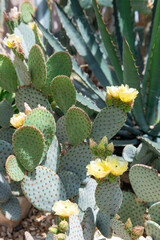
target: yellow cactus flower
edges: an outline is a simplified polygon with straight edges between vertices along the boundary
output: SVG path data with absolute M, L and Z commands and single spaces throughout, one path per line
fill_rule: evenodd
M 7 37 L 4 38 L 4 41 L 3 41 L 6 46 L 10 48 L 18 48 L 16 47 L 20 48 L 19 47 L 22 43 L 22 37 L 17 36 L 14 34 L 7 34 Z
M 107 156 L 105 163 L 106 161 L 106 165 L 109 167 L 110 171 L 111 174 L 116 176 L 121 175 L 128 169 L 128 162 L 124 160 L 120 160 L 117 156 L 113 155 L 108 157 Z
M 112 87 L 107 87 L 107 94 L 111 95 L 113 98 L 119 98 L 119 86 L 110 86 Z
M 55 213 L 55 215 L 58 215 L 62 217 L 68 217 L 72 215 L 78 215 L 79 213 L 78 205 L 75 203 L 73 203 L 69 200 L 64 201 L 60 200 L 61 201 L 56 201 L 52 209 Z
M 88 170 L 87 174 L 89 175 L 93 175 L 96 178 L 100 179 L 105 177 L 110 173 L 110 169 L 109 168 L 106 164 L 104 160 L 101 161 L 101 159 L 96 159 L 95 161 L 91 161 L 89 165 L 86 166 L 87 170 Z
M 11 125 L 15 127 L 16 128 L 18 128 L 23 125 L 23 123 L 26 117 L 25 113 L 21 113 L 21 112 L 18 114 L 14 114 L 12 118 L 10 120 Z
M 119 97 L 122 102 L 130 102 L 134 101 L 134 100 L 139 92 L 135 89 L 133 88 L 129 88 L 129 86 L 127 85 L 124 86 L 123 83 L 119 88 Z

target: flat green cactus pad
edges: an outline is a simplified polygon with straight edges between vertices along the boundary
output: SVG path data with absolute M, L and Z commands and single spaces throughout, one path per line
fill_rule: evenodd
M 91 131 L 92 125 L 91 121 L 87 114 L 80 108 L 73 106 L 67 111 L 67 112 L 65 121 L 67 133 L 69 140 L 69 142 L 73 145 L 77 145 L 79 144 L 90 135 Z
M 153 221 L 147 221 L 145 225 L 146 235 L 147 233 L 147 235 L 152 237 L 152 239 L 156 240 L 160 240 L 160 225 Z
M 69 171 L 60 171 L 58 174 L 61 179 L 66 191 L 67 197 L 68 199 L 72 199 L 71 198 L 76 196 L 76 194 L 77 196 L 79 191 L 80 185 L 81 183 L 79 178 L 78 175 L 73 172 Z
M 95 227 L 95 223 L 94 214 L 92 208 L 90 208 L 90 207 L 86 209 L 83 220 L 81 224 L 82 224 L 83 234 L 84 239 L 86 240 L 90 240 L 94 239 L 95 229 L 96 225 Z
M 26 63 L 20 59 L 19 58 L 18 56 L 15 56 L 14 63 L 15 68 L 18 76 L 19 82 L 20 80 L 20 85 L 30 85 L 31 83 L 31 77 L 29 72 L 28 67 Z
M 141 143 L 138 147 L 136 151 L 135 157 L 131 165 L 132 166 L 136 164 L 142 164 L 147 165 L 148 162 L 154 158 L 154 154 L 151 150 L 150 151 L 148 147 L 145 143 Z
M 69 230 L 66 237 L 66 240 L 85 240 L 83 236 L 83 231 L 79 220 L 77 216 L 73 215 L 72 214 L 69 218 Z
M 94 209 L 96 205 L 95 196 L 95 191 L 97 186 L 97 182 L 94 179 L 90 178 L 85 187 L 79 189 L 79 195 L 76 200 L 78 202 L 78 206 L 79 206 L 81 210 L 86 211 L 87 208 L 90 207 Z
M 28 1 L 25 1 L 21 6 L 21 11 L 23 20 L 25 23 L 29 23 L 32 19 L 32 16 L 34 13 L 32 4 Z
M 11 104 L 9 103 L 5 100 L 4 100 L 0 102 L 0 126 L 3 128 L 8 128 L 10 125 L 10 118 L 11 118 L 13 114 L 13 110 Z
M 129 162 L 133 162 L 134 159 L 136 154 L 136 150 L 137 150 L 135 146 L 131 145 L 127 145 L 123 150 L 122 155 L 125 160 Z
M 47 76 L 45 88 L 45 93 L 46 91 L 49 95 L 51 93 L 50 88 L 51 81 L 57 76 L 60 75 L 64 75 L 70 77 L 72 69 L 72 64 L 71 59 L 69 54 L 65 52 L 56 52 L 49 58 L 46 64 L 47 68 Z
M 13 154 L 13 152 L 12 145 L 9 143 L 3 140 L 0 140 L 0 173 L 5 173 L 5 165 L 6 161 L 9 156 L 9 155 Z
M 149 208 L 148 213 L 150 216 L 152 221 L 156 222 L 156 223 L 160 224 L 160 216 L 159 218 L 160 214 L 160 202 L 158 202 L 154 204 Z
M 0 139 L 5 141 L 11 144 L 12 144 L 12 136 L 15 130 L 16 129 L 10 128 L 5 128 L 7 129 L 1 128 L 0 131 Z
M 26 231 L 25 234 L 25 240 L 34 240 L 34 239 L 29 232 Z
M 47 212 L 52 212 L 52 208 L 55 202 L 59 200 L 66 200 L 66 194 L 64 186 L 58 175 L 54 172 L 48 168 L 43 166 L 39 166 L 31 173 L 29 172 L 27 176 L 26 174 L 24 178 L 22 181 L 21 186 L 25 196 L 32 204 L 34 206 L 38 209 Z
M 146 212 L 146 207 L 144 203 L 139 201 L 138 197 L 137 199 L 136 196 L 136 195 L 130 192 L 123 192 L 123 199 L 122 204 L 117 214 L 119 215 L 122 222 L 124 223 L 130 218 L 133 225 L 134 226 L 138 226 L 136 225 L 143 226 L 144 222 L 144 215 Z
M 10 186 L 12 194 L 18 197 L 19 196 L 24 196 L 24 195 L 21 188 L 21 182 L 17 182 L 13 181 L 10 179 L 8 182 Z
M 89 164 L 92 158 L 92 154 L 88 144 L 86 143 L 84 143 L 77 146 L 75 146 L 69 149 L 65 155 L 62 158 L 60 162 L 60 168 L 63 170 L 75 172 L 79 177 L 82 182 L 86 177 L 87 170 L 86 168 L 87 164 Z
M 148 166 L 140 164 L 136 164 L 130 169 L 129 176 L 132 187 L 135 193 L 139 199 L 146 202 L 150 202 L 159 201 L 160 199 L 160 177 L 158 174 L 157 170 L 154 169 Z
M 120 182 L 116 181 L 113 183 L 112 183 L 107 180 L 102 180 L 97 186 L 95 194 L 96 202 L 96 203 L 100 210 L 101 211 L 106 214 L 113 215 L 117 213 L 121 205 L 122 201 L 123 195 L 120 189 L 119 183 Z
M 44 136 L 45 142 L 45 146 L 44 151 L 45 155 L 50 146 L 54 137 L 55 131 L 55 121 L 53 116 L 47 109 L 39 107 L 32 110 L 27 116 L 23 124 L 24 126 L 27 125 L 32 125 L 33 127 L 37 127 Z
M 57 172 L 59 165 L 59 147 L 58 143 L 57 138 L 55 135 L 54 138 L 47 152 L 47 154 L 44 160 L 41 164 L 42 165 L 49 168 L 55 172 Z
M 1 87 L 9 92 L 16 92 L 17 88 L 19 84 L 19 83 L 16 71 L 12 62 L 8 57 L 2 54 L 0 54 L 0 87 Z
M 14 155 L 10 155 L 7 160 L 6 163 L 6 171 L 10 178 L 14 181 L 20 181 L 22 180 L 24 176 L 25 170 L 20 163 L 19 163 Z
M 67 76 L 61 75 L 62 76 L 58 76 L 53 79 L 50 86 L 51 92 L 54 97 L 54 99 L 59 107 L 62 111 L 64 113 L 66 113 L 69 108 L 73 105 L 75 104 L 76 100 L 76 92 L 73 84 L 69 78 Z
M 4 203 L 0 203 L 0 211 L 4 214 L 6 218 L 10 220 L 17 221 L 20 219 L 21 215 L 21 210 L 19 202 L 15 196 L 13 194 L 10 199 L 6 202 Z
M 93 124 L 91 136 L 96 142 L 100 142 L 101 139 L 105 136 L 107 136 L 108 139 L 111 139 L 122 127 L 126 120 L 127 115 L 124 111 L 119 108 L 115 106 L 107 106 L 98 114 Z
M 47 236 L 46 240 L 57 240 L 55 236 L 52 232 L 49 232 L 47 235 Z
M 65 123 L 65 116 L 62 116 L 62 117 L 58 119 L 56 126 L 56 134 L 59 142 L 63 144 L 66 142 L 70 142 L 69 141 L 67 134 Z
M 146 147 L 150 148 L 148 149 L 152 151 L 159 156 L 160 156 L 160 144 L 152 141 L 148 139 L 144 138 L 140 138 L 141 141 L 146 145 L 148 146 Z
M 39 104 L 42 106 L 47 108 L 48 110 L 52 112 L 52 109 L 47 98 L 38 90 L 33 87 L 29 86 L 22 86 L 17 90 L 15 98 L 16 105 L 17 107 L 20 112 L 24 112 L 24 103 L 26 102 L 31 108 L 32 109 L 36 108 Z
M 132 239 L 128 233 L 125 229 L 125 227 L 124 222 L 123 224 L 120 220 L 114 219 L 112 219 L 111 222 L 111 226 L 113 230 L 113 232 L 123 239 L 128 240 L 132 240 Z
M 35 44 L 31 49 L 29 53 L 28 62 L 29 69 L 31 76 L 33 86 L 37 89 L 41 89 L 44 85 L 46 81 L 46 66 L 44 57 L 43 52 L 39 46 L 39 45 Z
M 11 196 L 11 192 L 10 187 L 8 183 L 5 179 L 1 173 L 0 174 L 0 203 L 7 202 L 10 198 Z
M 40 132 L 38 128 L 31 126 L 26 126 L 28 125 L 20 127 L 16 130 L 13 136 L 13 149 L 18 161 L 19 161 L 24 168 L 29 171 L 33 171 L 40 161 L 43 153 L 45 144 L 44 141 L 44 137 L 42 133 Z
M 110 220 L 110 215 L 108 215 L 100 211 L 98 211 L 96 219 L 96 225 L 98 229 L 104 237 L 108 238 L 111 237 L 112 231 L 111 233 Z

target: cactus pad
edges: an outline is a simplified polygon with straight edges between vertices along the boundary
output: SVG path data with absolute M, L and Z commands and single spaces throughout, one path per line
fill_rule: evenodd
M 158 202 L 154 204 L 149 208 L 148 213 L 150 216 L 152 221 L 156 222 L 156 223 L 160 224 L 160 216 L 159 218 L 160 214 L 160 202 Z
M 29 171 L 33 171 L 40 161 L 43 153 L 45 144 L 44 143 L 44 137 L 42 133 L 38 130 L 38 128 L 31 126 L 22 126 L 16 130 L 13 136 L 13 146 L 14 152 L 17 158 L 17 159 L 25 169 Z
M 15 56 L 14 63 L 15 68 L 20 82 L 20 85 L 30 85 L 31 83 L 31 77 L 29 72 L 28 67 L 26 63 L 20 59 L 19 58 L 18 56 Z
M 41 89 L 44 85 L 46 80 L 46 68 L 44 56 L 42 51 L 39 45 L 34 45 L 31 49 L 29 53 L 28 63 L 30 74 L 31 72 L 31 77 L 33 86 L 37 89 Z
M 115 106 L 107 106 L 98 114 L 93 124 L 91 136 L 96 142 L 100 142 L 101 139 L 105 136 L 107 136 L 108 139 L 111 139 L 122 127 L 125 121 L 127 116 L 125 112 L 119 108 Z
M 1 128 L 0 131 L 0 139 L 5 141 L 11 144 L 12 144 L 12 136 L 15 130 L 16 129 L 10 128 L 6 128 L 8 129 Z
M 51 169 L 52 171 L 57 172 L 59 164 L 59 148 L 57 138 L 55 135 L 54 138 L 48 150 L 46 157 L 42 163 L 40 164 Z
M 93 210 L 89 207 L 85 212 L 84 217 L 82 222 L 83 236 L 85 240 L 92 240 L 94 239 L 95 229 L 95 222 Z
M 15 98 L 16 105 L 18 109 L 20 112 L 24 112 L 24 103 L 26 102 L 31 108 L 32 109 L 36 108 L 38 105 L 39 104 L 44 107 L 45 107 L 50 111 L 52 112 L 52 109 L 46 97 L 38 90 L 33 87 L 29 86 L 22 86 L 17 90 Z
M 116 234 L 123 239 L 128 240 L 132 240 L 132 239 L 129 234 L 125 229 L 125 227 L 124 222 L 123 224 L 120 220 L 114 219 L 112 219 L 111 222 L 111 226 L 115 234 Z
M 53 116 L 47 109 L 39 107 L 32 110 L 27 116 L 23 124 L 24 126 L 27 125 L 32 125 L 33 127 L 37 127 L 41 132 L 44 136 L 45 142 L 45 146 L 44 150 L 46 154 L 46 152 L 51 144 L 55 133 L 55 121 Z
M 156 240 L 160 240 L 160 225 L 159 225 L 153 221 L 147 221 L 145 225 L 146 235 L 147 233 L 147 235 L 152 237 L 152 239 Z
M 159 156 L 160 156 L 160 144 L 152 141 L 148 139 L 144 138 L 140 138 L 141 141 L 146 145 L 147 145 L 148 148 L 152 151 Z
M 92 158 L 92 154 L 88 144 L 86 143 L 84 143 L 77 146 L 74 146 L 67 151 L 67 152 L 62 158 L 60 162 L 60 166 L 61 170 L 71 171 L 75 173 L 79 176 L 80 180 L 83 181 L 86 177 L 87 170 L 86 168 L 87 164 L 89 164 Z
M 67 76 L 61 75 L 62 76 L 58 76 L 53 79 L 50 86 L 51 92 L 51 93 L 54 97 L 54 99 L 59 107 L 62 111 L 64 113 L 66 113 L 69 108 L 73 105 L 75 104 L 76 100 L 76 92 L 73 84 L 69 78 Z
M 16 91 L 19 84 L 18 79 L 16 72 L 16 71 L 12 62 L 8 57 L 2 54 L 0 54 L 0 87 L 1 87 L 11 93 Z
M 71 199 L 71 198 L 76 196 L 77 194 L 78 196 L 78 192 L 80 187 L 80 180 L 78 176 L 73 172 L 69 171 L 60 171 L 58 174 L 61 179 L 66 191 L 67 199 Z
M 63 144 L 66 142 L 70 142 L 69 141 L 67 134 L 65 123 L 65 116 L 62 116 L 62 117 L 58 119 L 56 126 L 56 134 L 59 142 Z
M 46 240 L 58 240 L 58 238 L 51 232 L 50 231 L 47 235 Z
M 96 202 L 96 203 L 100 210 L 101 211 L 106 214 L 113 215 L 117 213 L 121 205 L 123 196 L 121 191 L 120 189 L 119 182 L 115 181 L 116 182 L 112 183 L 107 180 L 102 180 L 97 186 L 95 194 Z
M 136 154 L 136 149 L 137 151 L 136 147 L 135 147 L 132 145 L 127 145 L 123 150 L 122 157 L 123 155 L 124 160 L 128 161 L 129 162 L 133 162 L 134 158 Z
M 83 231 L 81 225 L 77 216 L 73 215 L 72 214 L 69 218 L 69 230 L 66 237 L 66 240 L 84 240 L 83 233 Z
M 10 155 L 7 160 L 6 163 L 6 171 L 10 178 L 14 181 L 20 181 L 22 180 L 24 176 L 25 170 L 20 163 L 19 163 L 14 155 Z
M 13 150 L 11 144 L 8 143 L 8 142 L 1 140 L 0 141 L 0 171 L 1 173 L 5 173 L 5 165 L 6 161 L 9 156 L 9 155 L 13 154 Z
M 7 219 L 15 221 L 19 220 L 21 216 L 21 210 L 19 202 L 15 196 L 13 194 L 10 199 L 6 202 L 4 203 L 0 203 L 0 211 L 4 214 Z
M 67 133 L 70 143 L 73 145 L 77 145 L 79 144 L 90 135 L 91 131 L 92 125 L 91 121 L 86 113 L 81 109 L 77 107 L 73 106 L 67 111 L 66 118 L 66 122 L 65 120 Z
M 55 202 L 55 201 L 62 200 L 66 200 L 66 193 L 63 185 L 62 182 L 57 174 L 48 168 L 43 166 L 38 166 L 31 174 L 29 171 L 28 175 L 25 175 L 24 179 L 23 179 L 21 184 L 22 190 L 27 199 L 31 202 L 33 206 L 34 206 L 38 209 L 47 212 L 52 212 L 52 208 Z
M 158 174 L 157 170 L 154 169 L 145 165 L 137 164 L 130 169 L 129 176 L 132 187 L 135 193 L 140 200 L 148 202 L 159 201 L 160 199 L 160 177 Z
M 97 182 L 93 179 L 91 177 L 84 188 L 80 188 L 79 191 L 79 197 L 77 197 L 78 205 L 79 206 L 81 210 L 85 211 L 88 207 L 90 207 L 94 209 L 96 205 L 95 196 L 95 191 L 97 186 Z
M 13 110 L 11 104 L 9 103 L 5 100 L 4 100 L 0 102 L 0 126 L 3 128 L 8 128 L 10 125 L 10 118 L 11 118 L 13 114 Z
M 70 55 L 68 53 L 64 52 L 57 52 L 51 56 L 48 60 L 46 64 L 47 68 L 47 76 L 45 88 L 49 95 L 51 93 L 50 90 L 50 84 L 53 79 L 54 78 L 59 75 L 64 75 L 70 77 L 72 69 L 72 65 Z
M 7 202 L 11 196 L 11 192 L 10 187 L 6 180 L 5 179 L 0 172 L 0 202 Z
M 34 13 L 32 4 L 28 1 L 25 1 L 21 6 L 22 17 L 24 22 L 27 23 L 28 23 L 32 20 L 32 16 Z
M 110 215 L 108 215 L 100 211 L 98 211 L 96 219 L 96 225 L 98 229 L 104 237 L 108 238 L 111 237 L 111 233 L 110 220 Z
M 143 226 L 144 222 L 144 215 L 146 211 L 146 207 L 144 203 L 139 201 L 140 200 L 136 198 L 135 194 L 134 194 L 130 192 L 123 192 L 123 199 L 122 204 L 117 214 L 120 216 L 122 222 L 124 223 L 130 218 L 133 225 L 133 227 L 139 225 L 139 226 Z

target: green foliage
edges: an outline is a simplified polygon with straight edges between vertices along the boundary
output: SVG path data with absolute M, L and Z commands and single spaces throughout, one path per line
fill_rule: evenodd
M 33 12 L 33 8 L 32 4 L 28 1 L 25 1 L 21 6 L 22 17 L 24 22 L 27 23 L 29 23 L 32 19 Z

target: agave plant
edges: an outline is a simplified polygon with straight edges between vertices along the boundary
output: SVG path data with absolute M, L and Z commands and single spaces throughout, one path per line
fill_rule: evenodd
M 140 47 L 144 39 L 138 40 L 137 36 L 138 32 L 135 33 L 135 24 L 133 16 L 135 10 L 142 11 L 142 5 L 138 5 L 137 1 L 124 1 L 119 1 L 113 0 L 112 5 L 114 12 L 116 39 L 110 34 L 103 20 L 98 4 L 103 5 L 103 1 L 86 1 L 89 5 L 93 7 L 101 37 L 101 40 L 98 35 L 92 31 L 92 27 L 88 22 L 87 12 L 81 7 L 84 7 L 82 3 L 84 1 L 74 0 L 70 0 L 69 2 L 72 13 L 72 20 L 59 5 L 55 1 L 55 6 L 67 35 L 71 40 L 78 53 L 83 57 L 88 64 L 89 67 L 93 72 L 104 89 L 110 85 L 115 85 L 128 84 L 130 87 L 138 89 L 139 94 L 135 102 L 133 110 L 129 115 L 128 120 L 123 128 L 135 136 L 146 134 L 152 137 L 157 137 L 160 131 L 159 116 L 159 99 L 160 91 L 158 87 L 159 76 L 158 65 L 159 40 L 160 36 L 159 24 L 160 20 L 160 2 L 155 0 L 152 12 L 146 5 L 146 1 L 144 1 L 145 7 L 144 9 L 152 14 L 152 21 L 148 46 L 145 57 L 146 63 L 144 67 L 144 62 L 140 53 Z M 105 95 L 91 81 L 88 77 L 77 65 L 74 58 L 72 57 L 73 70 L 81 79 L 87 89 L 84 93 L 86 96 L 96 102 L 98 98 L 100 109 L 104 107 Z M 59 50 L 68 51 L 65 47 L 61 45 L 59 41 L 35 19 L 44 36 L 55 50 Z M 132 116 L 133 117 L 140 131 L 136 131 Z M 107 64 L 108 60 L 113 67 L 111 67 Z

